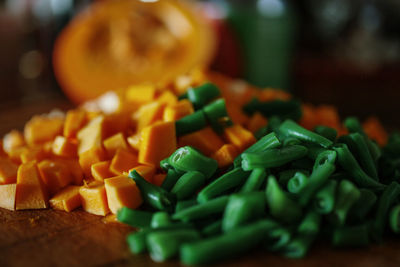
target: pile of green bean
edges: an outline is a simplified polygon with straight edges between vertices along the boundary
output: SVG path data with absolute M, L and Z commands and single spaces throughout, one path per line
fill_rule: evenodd
M 134 170 L 129 175 L 139 186 L 145 205 L 141 210 L 121 209 L 117 215 L 118 220 L 140 229 L 128 235 L 127 241 L 132 254 L 148 252 L 156 262 L 179 257 L 184 264 L 205 264 L 241 255 L 256 248 L 279 253 L 290 258 L 302 258 L 317 239 L 329 239 L 334 247 L 356 247 L 365 246 L 372 242 L 381 242 L 384 234 L 389 231 L 400 233 L 400 186 L 398 182 L 400 175 L 400 135 L 394 133 L 385 147 L 381 148 L 365 134 L 357 118 L 348 118 L 343 122 L 349 133 L 338 138 L 336 130 L 323 126 L 316 127 L 314 131 L 306 130 L 290 119 L 282 120 L 278 117 L 271 117 L 268 125 L 256 134 L 262 137 L 235 159 L 234 164 L 227 169 L 218 169 L 216 161 L 205 156 L 192 147 L 180 147 L 168 158 L 162 161 L 161 165 L 167 172 L 167 176 L 161 187 L 150 184 Z

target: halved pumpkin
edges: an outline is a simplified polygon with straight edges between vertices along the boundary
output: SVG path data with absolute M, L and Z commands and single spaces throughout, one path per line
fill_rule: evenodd
M 77 16 L 72 21 L 63 31 L 55 43 L 53 61 L 56 77 L 64 91 L 71 100 L 78 103 L 91 99 L 107 91 L 126 88 L 131 85 L 147 82 L 165 83 L 195 67 L 202 67 L 207 65 L 213 56 L 215 38 L 209 25 L 195 12 L 193 3 L 176 0 L 149 1 L 129 0 L 109 0 L 96 2 Z

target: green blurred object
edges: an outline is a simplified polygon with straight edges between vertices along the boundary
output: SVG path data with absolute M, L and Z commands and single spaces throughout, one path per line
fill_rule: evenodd
M 256 0 L 246 1 L 232 0 L 226 2 L 228 11 L 227 16 L 228 22 L 233 29 L 240 41 L 244 57 L 244 78 L 254 85 L 262 87 L 273 87 L 288 90 L 290 86 L 290 78 L 291 62 L 295 36 L 296 21 L 294 9 L 284 0 Z

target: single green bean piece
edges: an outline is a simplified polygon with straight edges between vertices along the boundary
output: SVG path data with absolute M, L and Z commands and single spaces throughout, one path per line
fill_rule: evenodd
M 315 161 L 319 154 L 327 150 L 328 149 L 312 144 L 310 145 L 306 145 L 306 146 L 308 149 L 307 157 Z
M 208 179 L 214 174 L 218 167 L 217 161 L 211 158 L 205 156 L 195 149 L 189 146 L 185 146 L 178 149 L 170 156 L 169 161 L 172 166 L 176 169 L 185 172 L 194 171 L 198 171 L 204 174 L 204 176 Z
M 392 207 L 391 212 L 390 210 L 389 221 L 390 227 L 393 232 L 397 234 L 400 233 L 400 206 L 398 203 L 396 206 Z
M 302 235 L 309 235 L 313 236 L 317 235 L 320 229 L 321 219 L 321 215 L 314 211 L 309 211 L 305 216 L 299 225 L 296 232 Z
M 172 189 L 171 192 L 176 194 L 177 200 L 181 200 L 190 198 L 191 197 L 196 193 L 198 189 L 204 185 L 206 179 L 204 175 L 201 173 L 197 171 L 190 171 L 181 176 Z
M 166 158 L 160 161 L 160 167 L 164 170 L 168 172 L 171 168 L 172 169 L 174 168 L 170 165 L 169 160 L 169 158 Z
M 240 167 L 226 173 L 215 180 L 209 184 L 200 191 L 197 196 L 197 200 L 200 204 L 208 201 L 214 198 L 222 195 L 240 186 L 245 182 L 249 175 L 249 172 L 243 171 Z
M 299 199 L 298 199 L 301 206 L 306 206 L 313 197 L 318 190 L 325 184 L 336 169 L 333 163 L 336 157 L 334 151 L 327 150 L 321 153 L 320 154 L 315 161 L 312 173 L 309 177 L 308 182 L 304 188 L 298 193 Z
M 225 209 L 222 222 L 222 230 L 225 232 L 231 231 L 244 225 L 245 224 L 263 217 L 265 214 L 266 201 L 264 192 L 258 191 L 260 192 L 255 192 L 236 194 L 232 194 L 229 198 L 229 200 Z
M 361 225 L 341 227 L 334 230 L 332 236 L 332 245 L 336 247 L 361 247 L 369 245 L 369 229 L 367 224 L 363 224 Z
M 271 175 L 268 178 L 266 190 L 266 195 L 267 203 L 269 207 L 271 215 L 279 221 L 286 223 L 291 223 L 299 220 L 301 216 L 302 212 L 301 208 L 296 202 L 289 198 L 286 192 L 281 189 L 275 177 Z
M 259 190 L 266 180 L 266 173 L 265 169 L 259 168 L 257 168 L 253 170 L 248 178 L 240 190 L 241 194 L 242 193 L 257 191 Z
M 193 206 L 198 204 L 197 200 L 195 199 L 189 199 L 191 200 L 187 200 L 177 201 L 176 205 L 175 210 L 176 213 L 181 211 L 185 209 Z
M 200 234 L 194 229 L 181 229 L 177 230 L 158 231 L 147 234 L 146 243 L 152 259 L 157 262 L 161 262 L 171 258 L 177 256 L 180 248 L 182 244 L 196 241 L 201 238 Z
M 176 169 L 171 168 L 167 170 L 167 175 L 162 184 L 161 187 L 162 188 L 168 191 L 170 191 L 182 175 L 182 173 L 175 170 Z
M 252 152 L 260 152 L 264 151 L 268 149 L 280 147 L 281 143 L 274 132 L 273 132 L 264 136 L 255 143 L 245 150 L 243 153 Z M 241 167 L 241 163 L 242 159 L 240 155 L 235 158 L 234 163 L 234 167 Z
M 229 198 L 228 196 L 223 196 L 211 200 L 204 203 L 193 206 L 180 211 L 172 215 L 172 219 L 186 221 L 191 221 L 209 217 L 209 216 L 218 214 L 222 214 L 225 208 Z
M 283 144 L 284 148 L 286 146 L 298 145 L 302 145 L 302 143 L 299 139 L 292 137 L 288 137 L 283 140 Z
M 325 148 L 329 148 L 333 143 L 332 141 L 316 133 L 310 131 L 302 127 L 293 121 L 291 120 L 286 120 L 280 125 L 279 130 L 284 134 L 290 137 L 294 137 L 298 139 L 309 143 L 313 143 L 321 146 Z
M 164 210 L 169 212 L 173 212 L 176 201 L 176 196 L 173 194 L 168 192 L 162 188 L 158 186 L 152 184 L 146 181 L 136 170 L 132 170 L 129 174 L 129 177 L 133 179 L 139 188 L 143 201 L 148 204 L 154 208 L 160 210 Z
M 182 245 L 180 252 L 181 260 L 184 264 L 192 265 L 197 264 L 203 264 L 212 263 L 224 259 L 231 258 L 233 254 L 234 256 L 240 255 L 258 246 L 266 237 L 271 227 L 270 223 L 267 221 L 261 220 L 233 230 L 222 235 L 201 240 L 197 242 Z
M 202 107 L 212 100 L 220 96 L 220 92 L 217 86 L 211 83 L 207 82 L 195 88 L 191 88 L 187 91 L 187 95 L 188 99 L 192 102 L 195 108 L 198 109 Z
M 218 235 L 222 233 L 222 220 L 218 220 L 211 223 L 202 229 L 202 234 L 207 237 L 214 236 Z
M 263 102 L 259 101 L 257 98 L 253 98 L 250 102 L 243 107 L 243 109 L 246 113 L 251 114 L 258 111 L 264 116 L 269 118 L 273 116 L 279 117 L 283 119 L 291 119 L 296 120 L 300 119 L 301 115 L 302 115 L 300 102 L 296 100 L 282 101 L 284 100 L 278 100 Z
M 118 221 L 129 225 L 133 227 L 138 228 L 147 227 L 151 225 L 151 221 L 152 219 L 153 213 L 144 211 L 136 210 L 131 209 L 126 207 L 122 207 L 117 213 L 117 219 Z
M 359 133 L 364 135 L 365 134 L 361 124 L 359 120 L 355 117 L 347 117 L 343 122 L 344 126 L 345 126 L 349 133 Z
M 271 225 L 271 229 L 268 231 L 267 238 L 264 242 L 264 247 L 269 251 L 279 251 L 288 244 L 291 238 L 291 233 L 288 229 L 276 224 L 275 226 Z
M 180 119 L 176 121 L 175 122 L 176 134 L 177 136 L 181 136 L 195 132 L 202 129 L 207 126 L 207 120 L 205 115 L 203 111 L 199 110 L 195 112 Z
M 337 135 L 337 130 L 333 128 L 321 125 L 319 125 L 314 128 L 314 132 L 315 132 L 320 135 L 332 141 L 333 143 L 336 139 Z
M 335 204 L 335 192 L 337 184 L 337 181 L 333 180 L 328 180 L 328 182 L 317 192 L 316 193 L 313 202 L 313 209 L 320 214 L 326 214 L 330 213 L 333 209 Z
M 378 206 L 377 206 L 375 218 L 372 224 L 372 229 L 371 236 L 374 241 L 381 242 L 383 234 L 387 220 L 389 209 L 398 198 L 400 194 L 400 185 L 396 182 L 392 182 L 383 192 L 378 202 Z
M 337 193 L 336 202 L 334 209 L 330 217 L 332 224 L 339 226 L 343 226 L 345 223 L 350 209 L 356 202 L 360 197 L 361 194 L 358 188 L 351 182 L 347 180 L 342 180 L 339 184 L 337 189 Z
M 167 226 L 171 224 L 172 224 L 172 222 L 168 213 L 166 212 L 161 211 L 159 212 L 155 212 L 152 217 L 151 222 L 151 227 L 154 228 L 158 228 Z
M 285 257 L 294 259 L 303 258 L 307 253 L 311 245 L 314 241 L 316 236 L 312 235 L 305 235 L 301 234 L 297 236 L 296 236 L 291 240 L 289 242 L 283 249 L 282 253 Z
M 296 172 L 294 176 L 288 181 L 287 187 L 288 191 L 295 194 L 300 192 L 306 185 L 308 181 L 308 177 L 302 173 L 300 172 Z
M 146 240 L 147 236 L 151 233 L 159 231 L 167 231 L 185 229 L 193 229 L 193 225 L 189 224 L 181 223 L 173 223 L 166 226 L 157 228 L 143 228 L 140 230 L 136 232 L 131 232 L 127 237 L 127 241 L 130 251 L 135 254 L 143 253 L 147 251 L 147 247 Z
M 226 127 L 233 125 L 232 121 L 228 115 L 226 108 L 225 99 L 218 99 L 207 105 L 203 108 L 203 111 L 212 128 L 219 134 L 221 134 Z
M 351 175 L 355 182 L 358 186 L 367 188 L 373 190 L 380 191 L 386 187 L 369 176 L 363 171 L 354 157 L 345 144 L 341 144 L 341 145 L 334 148 L 338 155 L 338 161 L 339 165 Z
M 243 170 L 249 171 L 258 168 L 268 168 L 279 167 L 284 165 L 294 160 L 304 157 L 307 153 L 307 148 L 303 146 L 297 145 L 290 146 L 284 147 L 280 149 L 270 149 L 260 152 L 247 152 L 241 154 L 242 160 L 242 166 Z
M 354 204 L 349 213 L 349 220 L 352 221 L 363 221 L 364 219 L 371 210 L 375 204 L 377 200 L 377 197 L 375 193 L 370 190 L 362 188 L 361 190 L 360 188 L 360 197 L 355 204 Z
M 354 142 L 356 150 L 356 154 L 358 157 L 360 165 L 367 174 L 376 180 L 378 179 L 378 176 L 376 166 L 374 161 L 371 155 L 366 142 L 365 141 L 365 137 L 358 133 L 353 133 L 348 136 L 354 141 Z
M 307 176 L 311 173 L 307 170 L 303 169 L 286 169 L 288 170 L 284 170 L 278 173 L 278 181 L 281 187 L 287 187 L 287 184 L 291 178 L 295 175 L 296 172 L 300 172 Z

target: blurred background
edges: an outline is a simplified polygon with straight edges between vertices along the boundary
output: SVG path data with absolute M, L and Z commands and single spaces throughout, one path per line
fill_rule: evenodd
M 400 99 L 400 1 L 396 0 L 260 0 L 223 0 L 195 1 L 186 2 L 185 8 L 193 9 L 210 23 L 215 41 L 215 50 L 207 55 L 211 68 L 232 77 L 245 79 L 258 86 L 281 88 L 290 91 L 305 102 L 316 104 L 332 104 L 337 105 L 342 116 L 353 115 L 364 117 L 376 114 L 388 128 L 400 129 L 400 109 L 398 103 Z M 106 1 L 72 0 L 0 0 L 0 123 L 3 130 L 15 126 L 15 116 L 9 117 L 10 113 L 19 114 L 18 119 L 24 122 L 33 114 L 46 111 L 54 107 L 64 109 L 73 106 L 61 89 L 60 77 L 55 78 L 53 64 L 53 48 L 58 35 L 76 15 L 94 3 L 101 4 Z M 163 47 L 174 46 L 174 39 L 166 35 L 159 20 L 147 19 L 152 12 L 143 10 L 134 15 L 128 12 L 120 12 L 131 16 L 128 27 L 132 35 L 127 37 L 139 42 L 151 33 L 161 37 Z M 102 42 L 103 35 L 81 19 L 78 28 L 92 33 L 93 50 Z M 168 26 L 179 25 L 171 30 L 177 36 L 186 29 L 175 14 L 166 19 Z M 121 36 L 121 23 L 113 33 Z M 75 66 L 71 63 L 69 72 L 73 74 Z M 132 30 L 136 22 L 140 22 L 140 26 Z M 140 50 L 146 52 L 146 42 Z M 144 0 L 140 2 L 158 2 L 155 0 Z M 77 66 L 77 74 L 81 65 Z M 157 55 L 150 55 L 157 59 Z

